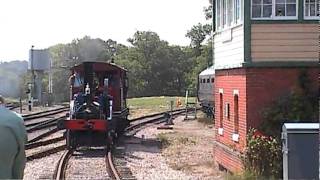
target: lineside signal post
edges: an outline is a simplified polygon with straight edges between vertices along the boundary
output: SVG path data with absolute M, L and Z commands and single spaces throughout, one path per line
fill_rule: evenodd
M 196 104 L 198 103 L 194 102 L 189 102 L 189 97 L 188 99 L 189 92 L 187 89 L 186 93 L 185 102 L 185 106 L 186 110 L 185 111 L 185 119 L 183 120 L 189 120 L 196 119 L 197 117 L 197 113 Z
M 32 111 L 32 93 L 31 92 L 32 88 L 32 84 L 30 83 L 28 83 L 28 88 L 26 93 L 28 94 L 28 110 L 31 111 Z

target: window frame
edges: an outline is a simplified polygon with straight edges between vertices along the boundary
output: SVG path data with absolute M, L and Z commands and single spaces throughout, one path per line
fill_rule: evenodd
M 305 14 L 306 6 L 306 0 L 303 0 L 303 18 L 306 20 L 318 20 L 320 19 L 320 15 L 318 17 L 317 15 L 313 16 L 308 16 Z M 317 8 L 319 8 L 319 11 L 320 11 L 320 2 L 317 0 L 315 0 L 315 13 L 316 13 L 318 13 L 320 14 L 319 12 L 318 12 L 317 12 Z M 310 13 L 310 3 L 309 5 L 309 15 Z
M 234 94 L 234 132 L 235 134 L 239 134 L 239 96 L 238 94 Z
M 220 102 L 219 106 L 220 114 L 219 113 L 220 119 L 219 125 L 221 129 L 222 127 L 223 129 L 223 124 L 224 114 L 223 116 L 224 112 L 223 109 L 224 111 L 223 102 L 224 104 L 223 99 L 223 92 L 219 92 L 219 104 Z
M 225 105 L 225 112 L 224 110 L 225 114 L 225 118 L 229 120 L 230 120 L 231 114 L 230 110 L 231 112 L 231 106 L 229 102 L 226 102 Z
M 253 17 L 253 0 L 251 0 L 250 11 L 251 11 L 251 20 L 296 20 L 298 19 L 299 7 L 299 0 L 295 0 L 296 2 L 296 15 L 294 16 L 276 16 L 276 0 L 272 0 L 272 12 L 271 17 Z M 285 7 L 286 9 L 286 6 Z
M 220 7 L 220 9 L 216 11 L 215 18 L 215 26 L 216 32 L 220 32 L 226 30 L 231 29 L 242 24 L 243 22 L 243 16 L 242 9 L 243 5 L 242 5 L 244 0 L 231 0 L 232 4 L 231 3 L 232 13 L 232 20 L 229 25 L 229 19 L 231 18 L 229 14 L 230 13 L 228 4 L 229 0 L 216 0 L 215 3 L 215 7 L 218 7 L 216 8 Z M 237 4 L 236 2 L 240 3 L 239 4 L 239 9 L 237 9 Z M 236 10 L 239 10 L 239 16 L 237 19 L 237 15 L 238 11 Z M 226 13 L 226 17 L 224 17 L 224 12 Z M 218 22 L 219 19 L 219 24 Z M 224 8 L 225 6 L 225 10 Z

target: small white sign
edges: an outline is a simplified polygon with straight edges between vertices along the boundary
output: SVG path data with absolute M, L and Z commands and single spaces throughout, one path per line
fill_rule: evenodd
M 218 128 L 218 133 L 219 135 L 223 135 L 223 128 Z
M 237 134 L 233 133 L 232 136 L 232 140 L 236 142 L 239 142 L 239 134 Z

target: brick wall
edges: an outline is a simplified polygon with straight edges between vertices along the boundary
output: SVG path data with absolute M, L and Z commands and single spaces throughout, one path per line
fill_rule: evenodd
M 247 121 L 248 125 L 252 127 L 258 127 L 262 120 L 262 113 L 264 109 L 272 104 L 276 100 L 280 97 L 289 93 L 298 87 L 298 79 L 301 72 L 304 68 L 249 68 L 246 70 L 247 78 L 247 109 L 248 107 Z M 319 88 L 318 80 L 319 76 L 319 68 L 307 68 L 308 76 L 312 83 L 311 91 L 317 91 Z
M 239 170 L 242 168 L 241 161 L 237 160 L 239 158 L 231 153 L 226 153 L 235 150 L 239 152 L 243 151 L 246 144 L 246 135 L 249 128 L 253 127 L 257 128 L 262 120 L 262 110 L 267 107 L 275 100 L 281 96 L 288 93 L 297 87 L 298 79 L 303 68 L 240 68 L 238 69 L 216 70 L 215 85 L 215 127 L 216 131 L 215 140 L 223 145 L 225 145 L 215 149 L 215 158 L 216 162 L 231 171 Z M 232 141 L 232 135 L 234 132 L 234 90 L 238 90 L 239 94 L 239 142 Z M 307 68 L 308 76 L 311 80 L 312 84 L 312 90 L 317 91 L 319 88 L 318 82 L 319 74 L 319 68 Z M 230 102 L 230 116 L 228 119 L 225 115 L 225 104 Z M 223 113 L 222 120 L 220 114 L 220 93 L 223 94 Z M 221 120 L 223 127 L 223 133 L 221 136 L 218 132 Z
M 223 130 L 223 135 L 219 135 L 216 131 L 216 140 L 228 146 L 238 148 L 236 149 L 243 148 L 245 145 L 246 123 L 246 82 L 245 69 L 233 69 L 231 70 L 217 70 L 215 76 L 215 125 L 216 129 L 220 128 L 220 124 L 221 120 L 220 115 L 221 115 L 220 108 L 220 95 L 219 91 L 223 90 L 223 110 L 222 114 Z M 234 132 L 235 127 L 234 124 L 234 90 L 238 91 L 239 113 L 239 142 L 232 141 L 232 135 Z M 230 115 L 228 119 L 225 115 L 225 109 L 226 103 L 230 103 Z
M 240 156 L 239 153 L 236 152 L 232 150 L 216 144 L 214 148 L 215 156 L 215 162 L 218 162 L 218 165 L 223 166 L 223 168 L 227 169 L 227 170 L 235 173 L 240 172 L 243 170 L 242 161 Z
M 215 134 L 215 141 L 223 146 L 216 146 L 215 151 L 215 161 L 220 165 L 232 172 L 239 171 L 242 169 L 242 164 L 240 159 L 234 154 L 232 149 L 243 150 L 245 146 L 246 128 L 246 80 L 245 69 L 233 69 L 229 70 L 216 70 L 215 75 L 215 128 L 217 131 Z M 238 91 L 238 101 L 239 123 L 239 142 L 232 141 L 232 135 L 235 131 L 234 120 L 235 116 L 234 111 L 234 91 Z M 230 102 L 230 114 L 229 118 L 225 116 L 225 104 Z M 221 112 L 220 108 L 220 91 L 223 96 L 223 107 Z M 222 121 L 223 131 L 222 135 L 218 133 L 218 129 L 221 128 L 220 125 L 221 121 Z M 221 114 L 222 112 L 222 119 L 221 118 Z

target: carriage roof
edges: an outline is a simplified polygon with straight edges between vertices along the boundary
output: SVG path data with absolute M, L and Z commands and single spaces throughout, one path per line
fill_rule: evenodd
M 215 70 L 213 66 L 210 67 L 202 71 L 199 75 L 200 76 L 214 75 L 215 74 Z

